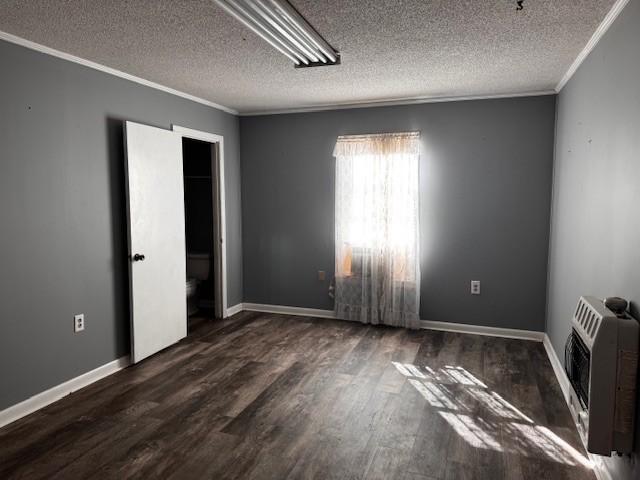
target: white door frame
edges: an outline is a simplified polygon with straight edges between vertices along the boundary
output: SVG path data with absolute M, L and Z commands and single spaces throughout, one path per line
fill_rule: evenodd
M 222 301 L 221 312 L 223 318 L 228 317 L 227 308 L 227 278 L 226 223 L 225 190 L 224 159 L 224 137 L 220 135 L 188 128 L 176 125 L 172 125 L 172 130 L 184 138 L 189 138 L 204 141 L 217 145 L 217 154 L 215 160 L 217 168 L 212 173 L 216 173 L 217 189 L 219 197 L 219 221 L 218 230 L 220 237 L 216 243 L 214 253 L 219 251 L 221 267 L 221 273 L 220 284 Z M 217 213 L 214 210 L 214 219 Z M 214 208 L 218 207 L 214 203 Z

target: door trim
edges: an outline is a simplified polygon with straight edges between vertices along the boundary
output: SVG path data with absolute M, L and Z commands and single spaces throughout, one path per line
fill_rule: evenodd
M 181 137 L 204 141 L 213 144 L 217 147 L 217 154 L 215 160 L 215 180 L 217 184 L 218 197 L 217 202 L 214 202 L 214 219 L 217 223 L 216 227 L 220 236 L 219 241 L 215 242 L 214 249 L 214 257 L 217 253 L 221 265 L 220 272 L 216 272 L 216 284 L 220 290 L 218 298 L 222 299 L 219 312 L 216 305 L 216 314 L 224 318 L 228 317 L 227 298 L 228 283 L 227 278 L 226 225 L 225 187 L 224 158 L 224 137 L 221 135 L 193 129 L 172 124 L 172 131 L 180 135 Z

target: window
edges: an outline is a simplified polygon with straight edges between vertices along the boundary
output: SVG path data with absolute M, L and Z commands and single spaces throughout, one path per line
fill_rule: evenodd
M 339 137 L 334 152 L 336 159 L 336 304 L 340 303 L 340 289 L 356 291 L 356 297 L 390 299 L 405 282 L 414 293 L 409 302 L 413 304 L 417 294 L 419 279 L 418 248 L 419 235 L 418 222 L 419 180 L 418 176 L 419 156 L 419 135 L 415 133 L 389 134 Z M 353 304 L 355 297 L 348 301 Z

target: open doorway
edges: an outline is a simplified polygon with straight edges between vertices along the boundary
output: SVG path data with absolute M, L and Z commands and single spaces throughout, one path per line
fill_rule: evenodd
M 188 324 L 188 330 L 193 331 L 204 321 L 223 317 L 226 309 L 226 299 L 224 294 L 223 255 L 222 241 L 224 237 L 222 207 L 221 154 L 222 138 L 174 126 L 173 130 L 182 135 L 183 169 L 184 193 L 186 264 L 186 285 Z
M 208 142 L 182 137 L 185 220 L 186 267 L 187 281 L 187 307 L 189 330 L 205 319 L 216 318 L 216 296 L 214 235 L 214 204 L 216 196 L 214 178 L 215 146 Z

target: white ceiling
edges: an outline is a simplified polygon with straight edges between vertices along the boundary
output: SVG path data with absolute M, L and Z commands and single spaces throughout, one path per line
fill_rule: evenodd
M 0 4 L 0 30 L 23 38 L 157 83 L 245 113 L 354 103 L 434 97 L 485 96 L 550 91 L 556 86 L 614 4 L 614 0 L 524 0 L 524 10 L 516 11 L 516 0 L 381 0 L 377 1 L 295 0 L 290 1 L 328 42 L 341 53 L 342 65 L 294 70 L 292 62 L 225 13 L 211 0 L 3 0 Z

